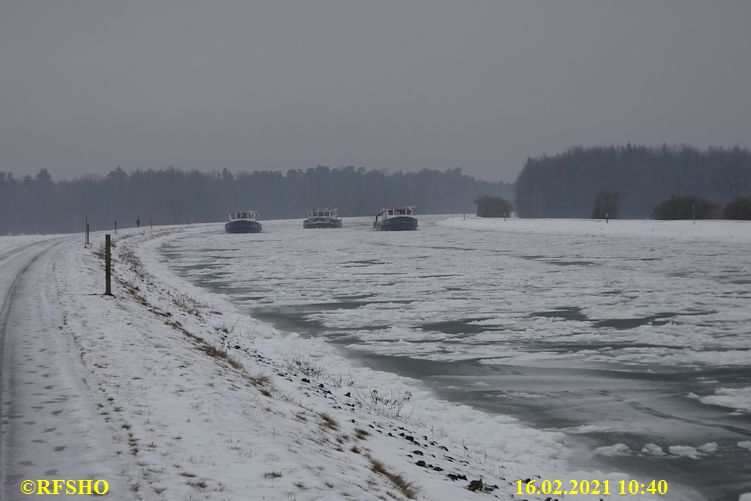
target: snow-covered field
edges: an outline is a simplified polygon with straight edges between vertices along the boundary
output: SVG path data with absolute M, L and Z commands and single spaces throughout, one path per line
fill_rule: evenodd
M 98 445 L 98 465 L 81 466 L 85 451 L 57 452 L 65 432 L 42 443 L 10 439 L 33 418 L 3 407 L 1 460 L 9 500 L 15 498 L 18 478 L 69 478 L 69 473 L 112 476 L 115 499 L 405 499 L 511 499 L 518 479 L 613 480 L 628 478 L 613 458 L 662 460 L 643 481 L 673 472 L 669 494 L 654 499 L 703 499 L 679 481 L 682 464 L 751 458 L 747 439 L 707 433 L 685 442 L 623 444 L 617 437 L 634 437 L 625 420 L 613 422 L 592 407 L 618 398 L 640 404 L 650 384 L 666 385 L 658 376 L 652 383 L 643 374 L 697 373 L 692 384 L 701 388 L 668 397 L 707 410 L 708 429 L 721 419 L 747 420 L 748 354 L 749 255 L 742 250 L 749 240 L 741 225 L 730 239 L 697 225 L 663 232 L 636 227 L 632 233 L 608 235 L 592 222 L 514 222 L 515 231 L 506 231 L 502 221 L 422 219 L 418 233 L 392 234 L 368 231 L 369 220 L 349 220 L 343 230 L 303 231 L 297 221 L 270 221 L 261 235 L 225 235 L 220 224 L 126 232 L 117 239 L 115 299 L 101 296 L 101 258 L 75 241 L 63 241 L 32 265 L 18 261 L 0 283 L 2 295 L 13 276 L 49 277 L 47 307 L 21 318 L 12 314 L 34 305 L 14 298 L 6 337 L 23 336 L 22 323 L 43 315 L 60 320 L 35 329 L 50 338 L 62 360 L 44 374 L 24 373 L 29 390 L 45 384 L 53 370 L 75 381 L 86 404 L 65 404 L 57 415 L 62 430 Z M 588 405 L 576 389 L 600 385 L 589 411 L 604 421 L 575 424 L 567 420 L 538 429 L 508 416 L 515 413 L 533 425 L 520 402 L 539 413 Z M 578 437 L 608 436 L 598 453 Z M 470 481 L 482 479 L 488 492 L 470 492 Z M 605 368 L 628 375 L 620 387 Z M 14 455 L 26 445 L 35 452 L 27 458 Z M 549 380 L 570 388 L 570 401 Z M 628 495 L 592 499 L 653 499 Z M 548 495 L 513 497 L 545 500 Z M 750 483 L 739 477 L 736 490 Z M 689 229 L 702 235 L 687 239 Z

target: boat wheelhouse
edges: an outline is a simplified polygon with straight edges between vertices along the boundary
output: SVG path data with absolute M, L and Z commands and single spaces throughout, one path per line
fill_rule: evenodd
M 308 218 L 303 221 L 303 228 L 342 228 L 342 220 L 338 209 L 334 208 L 318 208 L 308 210 Z
M 417 230 L 418 222 L 414 216 L 415 210 L 415 206 L 401 206 L 403 207 L 384 208 L 378 213 L 373 224 L 374 230 L 387 231 L 404 231 Z
M 227 233 L 258 233 L 262 231 L 262 225 L 256 220 L 257 216 L 257 212 L 248 210 L 233 210 L 228 215 L 229 220 L 225 225 L 225 229 Z

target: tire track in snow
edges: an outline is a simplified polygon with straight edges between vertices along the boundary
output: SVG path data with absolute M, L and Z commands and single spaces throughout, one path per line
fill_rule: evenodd
M 1 432 L 6 425 L 4 407 L 8 405 L 6 390 L 7 386 L 8 370 L 11 361 L 6 359 L 6 333 L 12 304 L 20 281 L 22 277 L 40 256 L 42 252 L 37 252 L 14 275 L 3 296 L 3 301 L 0 307 L 0 488 L 4 490 L 7 468 L 5 434 Z M 26 252 L 30 248 L 41 243 L 35 242 L 17 247 L 0 255 L 0 261 L 9 261 L 14 257 Z M 0 495 L 4 492 L 0 489 Z
M 9 398 L 8 385 L 10 360 L 6 358 L 6 334 L 12 305 L 20 281 L 23 276 L 46 249 L 33 255 L 15 274 L 4 292 L 2 304 L 0 308 L 0 495 L 4 495 L 0 499 L 5 499 L 6 474 L 8 470 L 7 447 L 7 430 L 2 430 L 9 425 L 9 417 L 6 418 L 5 407 L 10 404 L 5 398 Z M 16 247 L 0 255 L 0 261 L 6 262 L 26 252 L 30 248 L 37 245 L 41 245 L 39 241 Z M 2 284 L 2 276 L 0 276 L 0 284 Z

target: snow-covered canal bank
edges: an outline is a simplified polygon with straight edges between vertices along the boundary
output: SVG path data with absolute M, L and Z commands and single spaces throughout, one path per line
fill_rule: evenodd
M 398 499 L 446 500 L 518 497 L 520 484 L 541 486 L 542 480 L 558 480 L 566 490 L 572 482 L 593 481 L 591 495 L 579 499 L 600 499 L 605 481 L 616 494 L 632 478 L 613 469 L 577 471 L 568 462 L 571 452 L 563 434 L 523 426 L 511 418 L 436 399 L 419 381 L 354 365 L 321 339 L 305 339 L 248 316 L 224 296 L 205 291 L 174 275 L 158 248 L 185 235 L 202 234 L 204 243 L 218 237 L 213 225 L 121 231 L 114 241 L 114 296 L 103 296 L 103 264 L 99 244 L 84 249 L 79 236 L 40 238 L 0 238 L 0 334 L 2 350 L 0 384 L 0 500 L 25 500 L 30 487 L 42 494 L 54 494 L 56 482 L 70 482 L 107 481 L 112 499 L 175 500 L 269 500 Z M 694 492 L 673 482 L 668 496 L 638 495 L 627 499 L 698 499 Z M 542 501 L 549 496 L 539 492 L 523 497 Z M 103 234 L 94 234 L 91 241 L 101 243 Z
M 536 427 L 567 433 L 566 446 L 575 450 L 569 464 L 587 469 L 624 470 L 696 486 L 707 499 L 728 499 L 751 489 L 751 361 L 751 228 L 747 223 L 620 221 L 484 221 L 422 217 L 420 231 L 412 233 L 369 232 L 370 219 L 349 219 L 342 230 L 302 231 L 299 221 L 268 221 L 261 235 L 224 235 L 220 225 L 195 228 L 158 248 L 173 270 L 205 289 L 228 296 L 241 310 L 288 333 L 327 340 L 362 365 L 421 380 L 441 397 L 496 414 L 516 416 Z

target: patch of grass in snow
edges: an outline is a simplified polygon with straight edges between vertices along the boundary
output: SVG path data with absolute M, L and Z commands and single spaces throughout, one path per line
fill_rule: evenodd
M 339 425 L 338 424 L 332 417 L 325 413 L 322 413 L 318 415 L 321 417 L 323 426 L 329 429 L 333 430 L 337 430 L 339 429 Z
M 311 361 L 310 357 L 304 359 L 299 355 L 294 358 L 286 361 L 286 367 L 289 372 L 305 376 L 312 380 L 323 381 L 332 386 L 339 388 L 346 386 L 354 386 L 354 381 L 351 374 L 345 375 L 341 374 L 337 375 L 331 375 L 323 365 Z
M 173 292 L 170 291 L 169 294 L 173 303 L 178 309 L 182 311 L 198 318 L 202 318 L 201 309 L 207 309 L 208 306 L 185 294 Z
M 282 473 L 280 472 L 271 471 L 264 474 L 264 478 L 271 479 L 278 478 L 282 477 Z
M 406 391 L 400 394 L 390 390 L 389 394 L 379 392 L 375 389 L 371 389 L 369 393 L 360 389 L 356 388 L 352 390 L 352 397 L 358 404 L 367 409 L 372 413 L 395 418 L 402 417 L 402 411 L 404 407 L 412 398 L 412 392 Z
M 363 440 L 365 440 L 370 434 L 366 430 L 362 429 L 356 429 L 355 431 L 355 435 L 358 439 Z
M 322 365 L 314 363 L 309 359 L 302 359 L 299 355 L 287 363 L 288 370 L 302 374 L 310 378 L 319 379 L 326 373 L 326 368 Z
M 135 457 L 139 451 L 139 449 L 137 445 L 138 441 L 131 432 L 128 432 L 128 444 L 130 448 L 131 452 Z
M 401 475 L 388 471 L 383 463 L 370 457 L 371 465 L 371 470 L 376 473 L 385 476 L 391 481 L 393 485 L 397 487 L 403 495 L 410 499 L 414 499 L 417 497 L 418 489 L 413 483 L 408 481 Z
M 201 480 L 197 481 L 187 481 L 186 484 L 196 489 L 202 490 L 206 488 L 209 484 L 204 480 Z
M 234 332 L 236 326 L 239 320 L 239 319 L 235 321 L 235 323 L 231 326 L 233 327 L 228 327 L 226 323 L 223 322 L 221 327 L 217 330 L 226 334 L 230 334 Z
M 236 369 L 242 369 L 242 364 L 230 356 L 227 351 L 221 348 L 211 345 L 207 344 L 201 348 L 205 353 L 213 357 L 222 359 L 226 361 L 229 365 Z
M 270 376 L 263 374 L 258 374 L 253 376 L 249 376 L 249 381 L 255 386 L 260 387 L 267 386 L 270 382 Z
M 347 441 L 349 440 L 349 436 L 345 434 L 344 435 L 340 435 L 336 437 L 336 441 L 340 444 L 342 444 Z
M 247 376 L 249 382 L 259 390 L 261 394 L 268 397 L 272 396 L 269 386 L 270 382 L 270 376 L 263 374 L 257 374 L 253 376 Z

